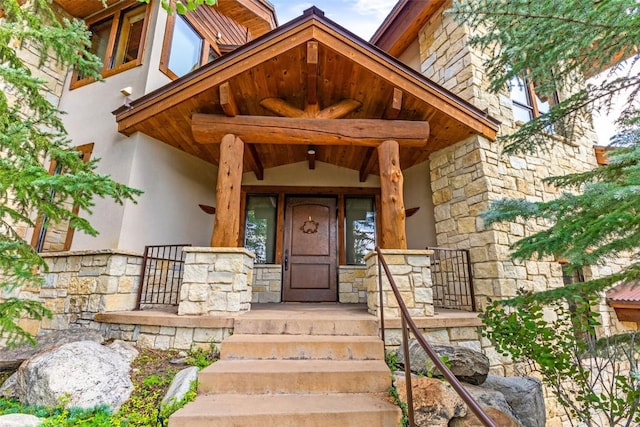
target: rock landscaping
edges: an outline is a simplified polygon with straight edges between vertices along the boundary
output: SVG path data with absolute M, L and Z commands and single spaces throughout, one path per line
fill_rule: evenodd
M 542 384 L 538 379 L 529 377 L 501 377 L 489 375 L 489 360 L 484 354 L 462 347 L 443 345 L 433 345 L 434 350 L 473 397 L 494 421 L 501 427 L 544 427 L 546 418 Z M 412 374 L 412 389 L 416 426 L 468 427 L 483 426 L 449 384 L 441 379 L 442 375 L 434 366 L 418 342 L 413 338 L 409 343 L 409 356 Z M 400 401 L 407 402 L 405 372 L 394 372 L 394 382 Z M 404 368 L 404 352 L 401 346 L 397 354 L 397 365 Z

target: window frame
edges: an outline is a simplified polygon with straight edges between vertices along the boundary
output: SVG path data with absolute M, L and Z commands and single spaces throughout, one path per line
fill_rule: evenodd
M 379 187 L 306 187 L 243 185 L 241 190 L 240 209 L 241 217 L 238 244 L 243 246 L 245 239 L 246 206 L 249 195 L 254 196 L 268 195 L 277 196 L 276 246 L 274 265 L 282 264 L 283 260 L 284 228 L 285 198 L 289 196 L 335 196 L 337 201 L 337 222 L 338 266 L 362 264 L 346 264 L 345 208 L 345 198 L 370 197 L 374 198 L 376 242 L 380 241 L 380 232 L 381 228 L 380 219 L 381 203 Z
M 114 75 L 139 66 L 143 64 L 143 59 L 146 46 L 146 42 L 153 0 L 148 3 L 142 3 L 136 0 L 128 0 L 98 13 L 84 20 L 88 28 L 107 20 L 112 19 L 107 46 L 100 75 L 104 78 Z M 109 66 L 116 54 L 116 42 L 118 39 L 122 17 L 137 8 L 144 8 L 144 14 L 142 31 L 140 39 L 140 46 L 138 50 L 138 54 L 136 58 L 111 68 Z M 79 78 L 78 71 L 74 70 L 71 80 L 70 89 L 75 89 L 91 83 L 96 80 L 88 77 L 83 78 Z
M 196 20 L 188 13 L 184 15 L 179 15 L 173 13 L 167 15 L 167 19 L 160 60 L 159 70 L 173 80 L 180 78 L 176 73 L 169 69 L 169 64 L 174 31 L 176 22 L 176 18 L 183 19 L 202 40 L 202 49 L 198 68 L 208 63 L 210 50 L 213 49 L 219 58 L 222 54 L 219 47 L 216 42 L 211 42 L 208 38 L 203 35 L 204 32 Z
M 524 76 L 516 75 L 510 79 L 508 83 L 509 95 L 512 104 L 523 109 L 530 111 L 531 115 L 529 121 L 535 119 L 541 115 L 538 103 L 538 98 L 541 98 L 536 91 L 534 83 L 529 79 Z M 522 81 L 525 95 L 527 99 L 528 104 L 523 104 L 519 101 L 515 100 L 512 92 L 513 82 L 516 79 Z M 559 103 L 559 97 L 557 91 L 554 91 L 552 95 L 549 96 L 550 101 L 555 104 Z M 519 125 L 521 121 L 516 119 L 512 111 L 514 123 Z M 549 107 L 553 107 L 551 103 Z
M 42 251 L 42 247 L 46 242 L 46 234 L 48 230 L 47 219 L 40 215 L 36 220 L 31 240 L 31 246 L 39 253 L 46 253 Z M 73 149 L 78 152 L 78 153 L 84 163 L 89 162 L 94 148 L 94 142 L 78 146 Z M 65 240 L 62 251 L 69 251 L 73 240 L 75 229 L 73 226 L 69 225 L 66 232 Z M 59 170 L 57 162 L 52 160 L 49 166 L 49 175 L 56 175 L 64 172 Z M 81 206 L 74 204 L 72 208 L 72 213 L 76 216 L 79 212 Z M 44 233 L 41 239 L 40 235 Z

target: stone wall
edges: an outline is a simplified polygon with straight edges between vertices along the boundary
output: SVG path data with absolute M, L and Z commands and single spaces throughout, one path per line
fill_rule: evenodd
M 489 299 L 515 296 L 518 290 L 540 291 L 563 286 L 561 265 L 549 256 L 540 260 L 516 262 L 510 259 L 510 246 L 520 239 L 545 228 L 548 224 L 542 221 L 518 221 L 485 226 L 478 214 L 487 209 L 492 201 L 507 198 L 521 198 L 530 201 L 548 201 L 558 196 L 559 190 L 541 181 L 547 177 L 591 170 L 597 166 L 593 147 L 596 141 L 590 117 L 585 114 L 583 121 L 579 122 L 571 142 L 558 135 L 548 135 L 549 150 L 527 154 L 505 155 L 499 143 L 475 136 L 432 154 L 430 158 L 430 181 L 433 193 L 437 246 L 469 249 L 472 264 L 477 307 L 482 311 Z M 421 70 L 424 75 L 501 121 L 500 134 L 512 133 L 521 125 L 514 120 L 511 100 L 507 88 L 497 94 L 488 92 L 489 83 L 483 64 L 488 55 L 468 45 L 471 30 L 454 22 L 453 17 L 442 13 L 452 4 L 448 1 L 419 32 Z M 499 356 L 488 341 L 480 339 L 481 348 L 491 359 L 493 373 L 510 373 L 514 369 L 510 361 Z M 600 277 L 620 268 L 628 262 L 623 256 L 604 264 L 585 268 L 586 279 Z M 619 332 L 628 326 L 617 321 L 604 302 L 595 308 L 603 314 L 603 333 Z M 549 413 L 549 425 L 562 425 L 558 412 L 552 409 Z M 553 397 L 548 396 L 547 407 L 554 407 Z M 559 93 L 560 100 L 566 98 L 569 93 Z M 574 86 L 570 90 L 580 90 Z
M 96 317 L 100 322 L 100 329 L 106 339 L 120 339 L 141 347 L 165 350 L 172 348 L 186 350 L 196 347 L 207 349 L 212 343 L 219 347 L 223 339 L 232 334 L 234 321 L 232 317 L 218 316 L 147 316 L 140 312 L 133 313 L 101 313 Z
M 339 294 L 338 301 L 341 303 L 352 303 L 367 304 L 367 287 L 365 282 L 366 272 L 366 266 L 352 265 L 343 265 L 339 267 L 339 276 L 338 280 Z
M 95 317 L 98 312 L 132 310 L 136 306 L 142 257 L 138 254 L 120 251 L 102 250 L 41 254 L 50 269 L 44 276 L 44 284 L 40 287 L 22 287 L 10 292 L 3 292 L 3 299 L 12 296 L 41 301 L 53 314 L 52 319 L 46 319 L 40 322 L 30 319 L 20 319 L 20 325 L 34 335 L 41 331 L 66 329 L 71 327 L 86 326 L 97 328 Z
M 282 283 L 282 266 L 279 264 L 255 264 L 253 274 L 252 294 L 251 301 L 253 303 L 277 303 L 282 301 L 281 297 Z
M 250 310 L 254 254 L 243 248 L 184 247 L 182 251 L 186 254 L 185 259 L 183 281 L 180 294 L 180 301 L 178 309 L 178 315 L 214 315 L 230 313 L 236 313 Z
M 429 250 L 400 250 L 384 249 L 382 253 L 402 297 L 408 309 L 410 315 L 418 317 L 433 316 L 434 312 L 432 286 L 430 268 L 430 255 L 434 252 Z M 366 270 L 365 283 L 367 287 L 367 302 L 369 312 L 380 317 L 380 296 L 378 280 L 378 257 L 374 251 L 365 256 Z M 400 318 L 400 308 L 384 271 L 382 271 L 384 318 Z

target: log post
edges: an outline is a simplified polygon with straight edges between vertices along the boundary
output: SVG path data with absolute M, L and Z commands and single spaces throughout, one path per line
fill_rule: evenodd
M 388 139 L 377 147 L 381 186 L 381 247 L 387 249 L 407 249 L 405 222 L 405 210 L 403 200 L 403 176 L 400 168 L 399 155 L 399 142 Z
M 243 166 L 243 158 L 244 142 L 233 134 L 227 134 L 222 139 L 220 147 L 220 157 L 216 192 L 217 206 L 211 242 L 211 247 L 239 247 L 240 214 L 241 185 Z

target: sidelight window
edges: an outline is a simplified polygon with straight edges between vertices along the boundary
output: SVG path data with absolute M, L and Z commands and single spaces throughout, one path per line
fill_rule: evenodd
M 376 240 L 375 213 L 375 199 L 372 197 L 345 197 L 345 240 L 346 264 L 364 264 L 364 256 L 375 248 Z
M 275 251 L 277 212 L 277 196 L 247 196 L 245 219 L 245 236 L 244 247 L 256 254 L 255 263 L 271 264 L 275 262 Z

